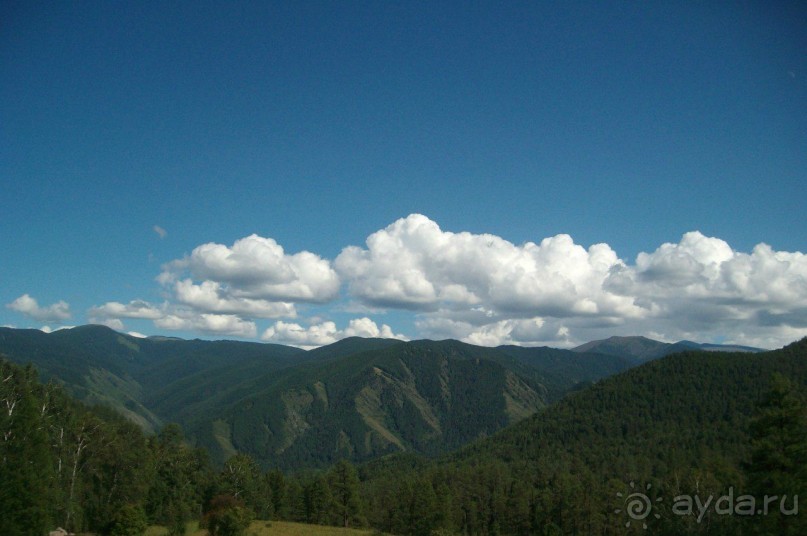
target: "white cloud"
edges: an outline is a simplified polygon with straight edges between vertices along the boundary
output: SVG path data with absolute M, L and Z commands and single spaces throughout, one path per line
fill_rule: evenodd
M 624 264 L 606 244 L 597 244 L 587 250 L 573 242 L 567 234 L 544 239 L 539 245 L 531 242 L 517 246 L 495 235 L 445 232 L 423 215 L 411 215 L 367 237 L 367 250 L 353 246 L 345 248 L 335 261 L 336 268 L 349 285 L 351 295 L 370 305 L 404 308 L 432 312 L 438 309 L 467 309 L 480 306 L 512 316 L 530 317 L 535 316 L 611 315 L 628 316 L 639 313 L 630 299 L 603 290 L 603 283 L 612 268 Z
M 102 324 L 117 330 L 124 330 L 121 318 L 145 319 L 152 320 L 155 326 L 162 329 L 188 331 L 197 331 L 205 334 L 234 336 L 248 338 L 254 338 L 257 334 L 257 328 L 254 322 L 242 318 L 233 314 L 221 314 L 201 313 L 193 308 L 185 307 L 167 303 L 157 305 L 141 300 L 134 300 L 126 304 L 115 302 L 109 302 L 100 306 L 91 308 L 88 313 L 91 322 Z
M 231 247 L 214 243 L 208 243 L 196 247 L 190 255 L 167 264 L 157 280 L 164 284 L 173 283 L 188 272 L 195 280 L 211 281 L 219 284 L 218 291 L 224 293 L 229 297 L 285 302 L 308 302 L 323 303 L 334 299 L 339 292 L 340 280 L 328 261 L 312 253 L 305 251 L 291 255 L 286 254 L 283 249 L 275 240 L 254 234 L 236 241 Z
M 37 300 L 26 293 L 22 295 L 10 303 L 5 305 L 7 308 L 16 311 L 36 320 L 50 322 L 61 322 L 71 318 L 71 314 L 68 303 L 64 301 L 59 301 L 53 304 L 43 307 L 38 304 Z
M 165 265 L 159 277 L 168 301 L 157 305 L 137 299 L 128 303 L 109 302 L 89 310 L 89 318 L 121 330 L 125 318 L 150 319 L 160 328 L 249 337 L 259 332 L 254 319 L 276 320 L 262 335 L 262 339 L 305 347 L 321 346 L 349 336 L 403 338 L 385 325 L 379 326 L 369 318 L 385 309 L 413 310 L 419 337 L 454 338 L 481 345 L 507 344 L 569 346 L 612 335 L 649 335 L 668 341 L 686 339 L 775 347 L 807 335 L 807 257 L 803 253 L 778 251 L 759 243 L 750 254 L 737 251 L 724 241 L 695 231 L 684 234 L 678 243 L 664 243 L 653 251 L 640 253 L 632 263 L 622 260 L 608 244 L 580 245 L 565 233 L 518 245 L 494 235 L 444 231 L 426 216 L 413 214 L 369 235 L 364 247 L 346 246 L 333 262 L 307 251 L 289 255 L 273 239 L 250 235 L 229 246 L 213 243 L 201 244 L 190 254 Z M 348 289 L 344 300 L 333 303 L 330 309 L 359 315 L 341 330 L 333 322 L 320 319 L 292 322 L 300 303 L 326 303 L 337 300 L 343 281 Z M 26 293 L 7 307 L 47 320 L 69 318 L 69 307 L 63 302 L 40 308 Z
M 174 290 L 177 301 L 201 311 L 217 313 L 235 314 L 248 317 L 269 318 L 278 318 L 285 317 L 292 318 L 296 316 L 296 310 L 293 303 L 229 296 L 220 283 L 215 281 L 204 281 L 200 284 L 194 284 L 190 278 L 175 282 Z
M 451 338 L 481 346 L 519 345 L 528 346 L 544 345 L 556 347 L 569 347 L 577 345 L 570 338 L 570 330 L 559 319 L 546 319 L 539 317 L 523 319 L 507 319 L 484 323 L 480 325 L 460 320 L 455 320 L 437 315 L 427 315 L 417 321 L 418 329 L 433 338 Z
M 158 225 L 154 225 L 153 227 L 153 231 L 158 235 L 160 239 L 164 239 L 167 235 L 168 234 L 166 230 L 160 226 Z
M 671 318 L 678 317 L 683 324 L 687 318 L 700 322 L 742 321 L 752 325 L 787 325 L 807 329 L 807 256 L 801 253 L 776 252 L 766 244 L 758 244 L 750 254 L 733 251 L 728 244 L 719 239 L 706 237 L 697 231 L 685 234 L 678 244 L 664 244 L 652 253 L 639 253 L 635 266 L 626 266 L 614 272 L 605 283 L 611 291 L 624 295 L 633 296 L 649 316 Z
M 388 325 L 384 324 L 379 328 L 377 324 L 367 317 L 350 320 L 347 329 L 339 330 L 334 322 L 326 321 L 305 327 L 297 323 L 289 323 L 282 321 L 277 321 L 261 335 L 261 339 L 265 341 L 296 346 L 308 349 L 330 344 L 347 337 L 355 336 L 364 337 L 394 338 L 404 340 L 405 336 L 398 334 L 394 334 L 392 330 Z
M 128 331 L 127 334 L 133 337 L 140 338 L 147 338 L 147 335 L 143 334 L 139 332 L 133 331 Z
M 306 328 L 297 323 L 289 323 L 282 321 L 277 321 L 262 334 L 261 339 L 265 341 L 302 347 L 307 349 L 330 344 L 339 340 L 338 331 L 334 322 L 330 321 L 326 321 Z
M 154 320 L 155 326 L 162 329 L 188 331 L 196 331 L 212 335 L 223 335 L 247 338 L 254 338 L 257 334 L 257 328 L 254 322 L 245 320 L 235 315 L 219 314 L 200 314 L 193 312 L 179 310 Z
M 120 318 L 149 319 L 154 320 L 162 317 L 165 313 L 166 305 L 158 306 L 142 300 L 133 300 L 127 304 L 123 304 L 119 302 L 108 302 L 100 306 L 91 308 L 88 312 L 91 319 L 100 323 L 109 318 Z
M 166 264 L 157 279 L 168 291 L 169 301 L 158 307 L 138 301 L 125 305 L 113 302 L 91 310 L 91 314 L 99 317 L 132 318 L 151 318 L 157 327 L 165 329 L 200 331 L 210 334 L 222 334 L 253 338 L 257 332 L 254 318 L 295 318 L 297 314 L 295 302 L 325 303 L 333 299 L 339 294 L 340 281 L 330 262 L 307 251 L 289 255 L 272 239 L 253 235 L 237 240 L 232 246 L 210 243 L 198 246 L 189 255 Z
M 342 332 L 344 337 L 350 337 L 352 336 L 370 338 L 387 338 L 404 339 L 405 336 L 398 334 L 394 334 L 390 326 L 383 324 L 380 329 L 375 322 L 366 317 L 350 320 L 347 328 Z
M 39 328 L 39 330 L 45 333 L 53 333 L 53 332 L 62 330 L 71 329 L 76 326 L 58 326 L 54 328 L 51 327 L 47 325 L 44 325 Z
M 333 262 L 340 276 L 347 284 L 352 298 L 369 307 L 403 308 L 417 311 L 417 326 L 421 334 L 433 338 L 452 337 L 479 344 L 546 344 L 566 346 L 613 334 L 661 334 L 669 340 L 688 338 L 749 344 L 755 341 L 771 348 L 807 335 L 807 256 L 799 252 L 778 252 L 761 243 L 750 254 L 734 251 L 725 241 L 695 232 L 686 233 L 678 244 L 664 244 L 651 253 L 639 253 L 633 266 L 620 259 L 606 243 L 583 248 L 565 234 L 517 246 L 495 235 L 447 232 L 424 216 L 414 214 L 368 236 L 365 248 L 349 246 Z

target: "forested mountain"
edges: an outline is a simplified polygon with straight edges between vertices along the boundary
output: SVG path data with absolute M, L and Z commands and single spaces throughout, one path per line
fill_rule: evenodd
M 37 367 L 43 380 L 56 380 L 78 399 L 91 404 L 101 403 L 112 407 L 151 432 L 173 419 L 170 413 L 160 414 L 154 406 L 155 395 L 178 391 L 188 384 L 181 381 L 198 374 L 200 379 L 215 374 L 215 383 L 222 388 L 248 378 L 298 363 L 307 356 L 303 350 L 281 345 L 226 341 L 185 340 L 165 337 L 137 338 L 117 332 L 103 326 L 89 325 L 47 333 L 33 329 L 23 330 L 0 327 L 0 353 L 21 364 L 32 363 Z
M 492 433 L 531 414 L 569 391 L 631 366 L 633 362 L 617 357 L 543 348 L 485 348 L 453 341 L 404 341 L 352 337 L 308 352 L 280 345 L 224 341 L 185 340 L 173 338 L 134 338 L 101 326 L 84 326 L 47 334 L 37 330 L 0 329 L 0 351 L 19 362 L 36 364 L 44 380 L 55 379 L 82 402 L 108 404 L 150 432 L 171 421 L 183 424 L 191 440 L 209 449 L 218 464 L 237 452 L 247 452 L 266 467 L 277 466 L 286 468 L 322 466 L 343 456 L 357 462 L 397 451 L 412 451 L 430 455 L 441 453 Z
M 186 518 L 199 511 L 212 481 L 212 474 L 204 451 L 190 449 L 171 439 L 170 429 L 158 437 L 147 437 L 137 425 L 105 407 L 89 408 L 71 398 L 57 385 L 39 383 L 36 369 L 14 365 L 0 356 L 0 462 L 0 533 L 9 536 L 39 536 L 60 525 L 74 531 L 91 530 L 103 534 L 123 534 L 116 525 L 133 516 L 136 525 L 145 528 L 148 512 L 150 520 L 167 522 L 169 517 Z
M 582 390 L 600 379 L 637 365 L 637 349 L 659 348 L 665 343 L 636 338 L 610 339 L 610 346 L 594 345 L 600 354 L 546 348 L 480 347 L 453 341 L 402 341 L 353 337 L 310 351 L 280 345 L 225 341 L 184 340 L 173 338 L 134 338 L 101 326 L 84 326 L 47 334 L 37 330 L 0 329 L 0 351 L 19 362 L 36 364 L 44 380 L 55 379 L 82 402 L 107 404 L 151 432 L 170 422 L 181 423 L 191 441 L 208 449 L 214 461 L 220 464 L 236 453 L 247 453 L 263 466 L 285 468 L 322 467 L 344 457 L 356 463 L 399 451 L 432 455 L 442 454 L 527 417 L 570 392 Z M 621 344 L 627 356 L 612 355 Z
M 807 531 L 807 518 L 798 514 L 796 495 L 807 489 L 807 338 L 777 351 L 761 353 L 690 352 L 664 357 L 594 383 L 493 434 L 434 460 L 409 451 L 374 459 L 357 470 L 342 458 L 327 468 L 296 473 L 264 472 L 253 457 L 237 453 L 216 470 L 204 450 L 185 445 L 180 428 L 172 424 L 153 437 L 106 408 L 88 408 L 72 401 L 57 384 L 40 385 L 35 370 L 0 361 L 0 520 L 4 535 L 42 534 L 55 524 L 102 534 L 137 534 L 147 522 L 166 524 L 174 535 L 184 533 L 184 520 L 196 518 L 212 525 L 220 515 L 246 523 L 253 516 L 375 528 L 400 535 L 619 534 L 801 535 Z M 538 395 L 540 371 L 516 375 L 521 364 L 503 350 L 481 348 L 450 341 L 382 344 L 382 349 L 329 357 L 288 368 L 274 386 L 282 398 L 297 391 L 299 401 L 314 375 L 327 372 L 334 390 L 325 389 L 329 406 L 342 407 L 339 399 L 373 401 L 373 396 L 362 396 L 369 385 L 397 419 L 417 424 L 412 429 L 437 433 L 415 417 L 426 409 L 419 405 L 408 415 L 404 409 L 413 389 L 442 419 L 474 417 L 489 423 L 500 417 L 495 408 L 477 407 L 464 414 L 462 398 L 476 392 L 471 386 L 484 380 L 487 391 L 515 393 L 527 386 Z M 232 405 L 233 428 L 255 426 L 242 416 L 249 413 L 249 398 Z M 367 416 L 386 422 L 372 412 L 360 412 L 357 420 L 335 410 L 333 420 L 369 426 Z M 312 466 L 324 458 L 313 456 Z
M 421 534 L 425 518 L 430 530 L 438 526 L 465 534 L 623 534 L 628 523 L 640 534 L 647 524 L 654 534 L 804 534 L 807 526 L 804 516 L 793 517 L 793 498 L 807 488 L 807 338 L 782 349 L 764 353 L 691 352 L 664 357 L 606 379 L 581 392 L 575 393 L 537 414 L 434 463 L 392 458 L 367 465 L 363 474 L 374 525 L 396 533 Z M 681 496 L 704 502 L 730 496 L 753 496 L 760 510 L 765 495 L 778 496 L 768 515 L 761 515 L 745 501 L 740 510 L 725 512 L 728 497 L 721 502 L 722 514 L 713 507 L 702 510 L 673 499 Z M 626 512 L 626 497 L 639 492 L 648 499 L 653 516 L 631 518 Z M 439 508 L 424 506 L 412 494 L 412 487 L 432 495 Z
M 359 461 L 394 452 L 411 450 L 426 454 L 445 452 L 476 438 L 490 434 L 535 412 L 547 403 L 548 394 L 537 373 L 519 362 L 495 351 L 451 341 L 420 341 L 390 345 L 382 349 L 356 353 L 324 362 L 310 362 L 278 375 L 259 378 L 245 392 L 246 396 L 228 405 L 224 404 L 213 422 L 199 414 L 187 422 L 188 431 L 221 460 L 236 451 L 248 452 L 263 464 L 284 467 L 317 466 L 343 458 Z
M 745 346 L 735 345 L 706 344 L 689 341 L 681 341 L 674 343 L 666 343 L 639 336 L 614 336 L 607 339 L 591 341 L 572 349 L 572 351 L 586 353 L 597 353 L 621 357 L 642 362 L 681 352 L 696 350 L 724 352 L 746 352 L 755 353 L 764 351 L 763 349 Z

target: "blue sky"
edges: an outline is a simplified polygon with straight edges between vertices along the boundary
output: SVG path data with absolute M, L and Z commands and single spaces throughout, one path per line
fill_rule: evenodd
M 800 2 L 673 3 L 549 2 L 81 2 L 11 2 L 0 5 L 0 232 L 0 325 L 53 329 L 95 321 L 139 334 L 262 340 L 313 347 L 351 334 L 462 339 L 481 344 L 571 345 L 612 334 L 640 334 L 667 340 L 731 341 L 773 347 L 807 334 L 807 217 L 807 8 Z

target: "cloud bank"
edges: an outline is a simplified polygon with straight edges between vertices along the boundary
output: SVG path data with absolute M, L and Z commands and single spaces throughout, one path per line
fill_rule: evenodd
M 36 320 L 46 322 L 61 322 L 71 318 L 71 314 L 69 304 L 63 301 L 59 301 L 51 305 L 42 307 L 38 304 L 37 300 L 26 293 L 17 298 L 5 306 L 8 308 Z
M 807 256 L 798 252 L 777 252 L 764 243 L 756 246 L 751 254 L 734 251 L 725 241 L 695 232 L 686 233 L 678 244 L 666 243 L 650 253 L 640 253 L 633 265 L 624 262 L 608 244 L 594 244 L 586 249 L 564 234 L 517 246 L 495 235 L 446 232 L 425 216 L 414 214 L 368 236 L 365 247 L 347 246 L 334 262 L 352 297 L 371 306 L 413 310 L 418 313 L 417 327 L 423 336 L 459 338 L 477 344 L 545 344 L 568 346 L 613 333 L 652 335 L 666 340 L 726 338 L 737 343 L 777 346 L 807 334 Z
M 260 338 L 265 341 L 291 345 L 308 349 L 333 343 L 344 338 L 355 336 L 361 337 L 407 339 L 403 334 L 394 334 L 391 328 L 385 324 L 380 327 L 372 320 L 366 317 L 352 319 L 344 330 L 337 330 L 335 322 L 327 321 L 306 327 L 296 323 L 289 323 L 278 321 L 264 332 Z
M 565 234 L 516 245 L 496 235 L 445 231 L 424 215 L 413 214 L 371 234 L 362 246 L 346 246 L 333 261 L 307 251 L 289 254 L 275 240 L 253 234 L 228 245 L 209 243 L 196 247 L 190 254 L 166 264 L 157 279 L 167 298 L 161 305 L 135 300 L 128 303 L 108 302 L 89 311 L 89 317 L 123 329 L 122 319 L 149 319 L 159 328 L 252 338 L 260 332 L 263 340 L 308 347 L 320 346 L 351 335 L 406 338 L 368 317 L 352 319 L 340 330 L 332 319 L 306 320 L 299 311 L 311 305 L 331 305 L 333 311 L 346 309 L 342 300 L 373 314 L 407 311 L 413 315 L 414 337 L 455 338 L 481 345 L 507 344 L 569 346 L 615 334 L 639 334 L 670 341 L 688 339 L 777 347 L 807 335 L 807 257 L 803 253 L 777 251 L 761 243 L 749 253 L 736 251 L 725 241 L 696 231 L 685 233 L 677 243 L 664 243 L 652 252 L 641 252 L 632 263 L 623 259 L 607 244 L 581 245 Z M 40 319 L 69 314 L 63 302 L 42 309 L 26 294 L 8 306 Z M 257 323 L 268 318 L 274 322 L 261 331 Z

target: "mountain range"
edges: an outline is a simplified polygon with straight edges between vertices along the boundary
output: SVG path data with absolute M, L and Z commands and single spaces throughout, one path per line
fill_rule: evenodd
M 429 455 L 441 454 L 529 417 L 567 394 L 649 360 L 683 350 L 692 350 L 696 343 L 663 343 L 640 337 L 615 337 L 569 350 L 507 346 L 484 348 L 451 340 L 441 341 L 349 338 L 309 351 L 282 345 L 229 341 L 186 340 L 166 337 L 136 338 L 93 324 L 54 332 L 0 328 L 0 353 L 19 363 L 34 363 L 43 380 L 56 381 L 84 403 L 109 405 L 151 433 L 170 421 L 182 424 L 190 441 L 207 448 L 218 463 L 238 452 L 246 452 L 266 467 L 296 468 L 324 466 L 340 458 L 362 461 L 397 452 L 411 452 Z M 709 344 L 713 350 L 736 349 Z
M 667 535 L 806 534 L 807 520 L 798 514 L 797 499 L 807 484 L 807 337 L 778 350 L 761 353 L 692 350 L 652 360 L 602 380 L 491 436 L 471 443 L 433 461 L 406 455 L 389 456 L 364 465 L 363 474 L 371 525 L 392 534 L 414 534 L 413 527 L 449 528 L 459 534 L 658 534 Z M 430 497 L 445 510 L 434 515 L 421 496 Z M 767 510 L 761 502 L 775 495 L 776 507 Z M 739 497 L 746 503 L 735 509 Z

